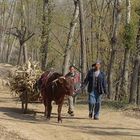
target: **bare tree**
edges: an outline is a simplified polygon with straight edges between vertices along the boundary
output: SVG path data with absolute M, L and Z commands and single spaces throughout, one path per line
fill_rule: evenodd
M 125 37 L 126 35 L 125 46 L 125 50 L 124 57 L 123 68 L 122 77 L 121 92 L 122 92 L 121 95 L 122 93 L 121 97 L 126 98 L 124 97 L 128 96 L 128 90 L 129 78 L 128 80 L 129 74 L 129 68 L 130 54 L 130 50 L 132 46 L 129 45 L 133 45 L 132 44 L 129 36 L 132 36 L 129 34 L 133 34 L 130 32 L 131 28 L 130 22 L 131 18 L 131 2 L 130 0 L 126 0 L 126 24 L 125 26 L 126 30 Z M 129 39 L 129 40 L 127 39 L 128 37 Z
M 87 64 L 86 59 L 86 50 L 85 35 L 85 28 L 84 17 L 83 4 L 83 0 L 79 0 L 79 14 L 80 26 L 80 30 L 81 44 L 81 68 L 82 74 L 81 78 L 83 82 L 84 76 L 85 78 Z
M 25 46 L 25 42 L 28 41 L 32 36 L 33 38 L 34 33 L 33 33 L 28 30 L 27 29 L 26 27 L 22 26 L 21 25 L 21 29 L 19 29 L 16 27 L 12 28 L 11 30 L 7 32 L 7 34 L 11 34 L 16 37 L 19 41 L 20 47 L 18 58 L 18 62 L 17 63 L 18 65 L 22 63 L 21 62 L 22 55 L 23 53 L 23 62 L 26 63 L 27 61 L 27 54 L 25 48 L 26 50 Z
M 79 15 L 79 5 L 78 0 L 74 0 L 74 3 L 75 7 L 72 20 L 70 24 L 70 30 L 68 35 L 67 42 L 65 49 L 64 59 L 63 66 L 63 74 L 65 75 L 68 71 L 68 69 L 70 61 L 70 56 L 72 44 L 75 30 L 77 24 L 77 20 Z
M 139 67 L 138 80 L 137 93 L 137 105 L 140 105 L 140 67 Z
M 136 98 L 139 97 L 139 92 L 138 94 L 139 89 L 138 85 L 139 86 L 138 82 L 139 78 L 138 80 L 139 75 L 140 63 L 140 56 L 137 56 L 137 58 L 135 60 L 133 71 L 131 85 L 130 92 L 130 96 L 129 103 L 136 104 L 139 99 Z
M 6 55 L 8 54 L 6 54 L 9 47 L 7 43 L 8 40 L 9 42 L 10 36 L 11 35 L 7 36 L 6 33 L 6 32 L 10 25 L 10 27 L 12 27 L 14 20 L 14 18 L 13 20 L 15 12 L 16 4 L 18 2 L 14 1 L 9 2 L 9 8 L 7 11 L 6 7 L 5 7 L 8 2 L 7 1 L 3 1 L 1 2 L 3 6 L 3 11 L 1 17 L 2 15 L 1 20 L 2 24 L 1 24 L 3 28 L 2 33 L 0 40 L 0 54 L 1 60 L 2 62 L 6 62 Z
M 94 45 L 94 38 L 93 40 L 94 36 L 93 29 L 94 22 L 94 18 L 93 14 L 94 10 L 93 5 L 93 0 L 90 1 L 91 9 L 91 53 L 92 57 L 91 55 L 92 59 L 93 62 L 94 57 L 94 48 L 93 43 Z
M 13 48 L 15 44 L 16 40 L 16 38 L 13 39 L 12 43 L 10 43 L 10 42 L 11 37 L 9 33 L 8 38 L 8 44 L 6 45 L 8 45 L 6 57 L 6 63 L 9 63 L 11 58 Z M 11 14 L 10 28 L 12 28 L 14 24 L 15 18 L 16 9 L 17 5 L 17 1 L 16 0 L 13 6 L 13 10 Z
M 50 41 L 50 35 L 51 27 L 50 27 L 52 19 L 51 15 L 52 11 L 52 1 L 50 0 L 43 0 L 43 9 L 42 24 L 42 37 L 41 35 L 42 40 L 41 49 L 41 66 L 42 70 L 46 70 L 47 65 L 48 61 L 48 49 Z
M 135 60 L 134 65 L 132 76 L 131 86 L 130 90 L 130 94 L 129 103 L 135 104 L 138 103 L 139 105 L 140 101 L 140 89 L 139 84 L 140 86 L 139 81 L 140 83 L 139 79 L 140 75 L 140 21 L 139 19 L 139 24 L 137 36 L 136 40 L 137 52 Z M 140 17 L 140 12 L 139 15 Z
M 114 99 L 113 82 L 113 71 L 115 59 L 116 53 L 117 42 L 118 36 L 119 27 L 120 23 L 121 15 L 121 0 L 116 0 L 114 1 L 114 5 L 113 20 L 113 28 L 111 42 L 111 49 L 112 47 L 110 59 L 109 64 L 110 62 L 108 69 L 108 84 L 109 98 Z

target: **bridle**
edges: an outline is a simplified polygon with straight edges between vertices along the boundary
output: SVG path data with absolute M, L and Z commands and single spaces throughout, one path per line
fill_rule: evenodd
M 61 76 L 56 79 L 52 81 L 52 90 L 54 95 L 54 92 L 55 86 L 58 87 L 58 85 L 57 81 L 59 81 L 59 79 L 64 79 L 65 81 L 66 77 L 65 76 Z M 63 85 L 62 83 L 62 87 L 65 87 Z
M 60 76 L 60 77 L 52 81 L 53 82 L 57 82 L 60 78 L 65 79 L 67 79 L 63 76 Z

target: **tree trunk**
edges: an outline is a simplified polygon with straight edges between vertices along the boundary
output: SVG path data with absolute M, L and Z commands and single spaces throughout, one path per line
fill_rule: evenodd
M 20 47 L 18 57 L 17 65 L 21 65 L 22 63 L 22 57 L 23 49 L 23 45 L 20 41 Z
M 9 43 L 8 45 L 7 58 L 7 63 L 10 63 L 11 55 L 13 50 L 14 44 L 15 46 L 16 39 L 14 39 L 11 45 L 11 47 Z
M 129 103 L 135 104 L 139 102 L 139 97 L 140 99 L 139 95 L 140 94 L 139 92 L 139 87 L 140 89 L 139 84 L 139 78 L 140 64 L 140 50 L 139 52 L 140 48 L 140 18 L 139 20 L 138 31 L 136 41 L 137 53 L 134 65 L 133 71 L 131 84 L 130 93 Z
M 70 26 L 70 30 L 68 36 L 67 42 L 65 50 L 64 60 L 63 65 L 63 75 L 65 75 L 68 71 L 69 64 L 70 60 L 70 56 L 72 44 L 75 30 L 77 23 L 77 19 L 79 15 L 79 7 L 78 0 L 74 0 L 75 8 L 72 21 L 71 20 Z
M 81 44 L 81 69 L 82 73 L 81 78 L 82 82 L 83 82 L 86 72 L 86 65 L 87 67 L 86 58 L 86 51 L 85 36 L 85 31 L 84 27 L 85 29 L 84 17 L 83 4 L 83 0 L 79 0 L 79 14 L 80 26 L 80 30 Z
M 26 43 L 24 43 L 23 48 L 23 62 L 26 63 L 28 59 L 28 55 L 27 50 Z
M 2 34 L 2 36 L 0 44 L 0 61 L 3 62 L 3 53 L 5 42 L 6 35 L 4 34 Z
M 134 67 L 133 70 L 132 79 L 131 83 L 130 96 L 129 103 L 134 104 L 138 103 L 137 102 L 137 95 L 138 91 L 137 93 L 138 87 L 138 77 L 140 66 L 140 56 L 138 56 L 135 61 Z
M 6 57 L 6 52 L 8 45 L 6 44 L 4 44 L 2 51 L 2 62 L 5 63 L 6 62 L 6 58 L 5 55 Z
M 112 49 L 110 58 L 110 62 L 108 72 L 108 87 L 109 97 L 110 99 L 114 99 L 114 94 L 113 79 L 114 76 L 113 75 L 114 64 L 115 60 L 116 52 L 117 41 L 119 28 L 121 16 L 121 0 L 115 0 L 114 5 L 114 11 L 113 16 L 114 20 L 113 23 L 114 21 L 113 25 L 113 29 L 111 41 L 111 45 Z
M 94 18 L 93 14 L 94 14 L 93 1 L 91 1 L 91 57 L 93 62 L 94 58 L 95 51 L 94 44 L 94 30 L 93 32 L 94 28 L 93 30 L 94 22 Z
M 21 65 L 23 62 L 23 58 L 24 48 L 23 50 L 24 46 L 24 42 L 22 37 L 21 39 L 21 36 L 18 37 L 20 45 L 18 59 L 18 61 L 17 65 Z M 23 0 L 20 0 L 20 9 L 21 7 L 20 12 L 21 20 L 20 18 L 21 25 L 20 26 L 21 30 L 22 34 L 24 31 L 22 31 L 23 28 L 21 28 L 25 26 L 25 17 L 24 12 L 25 8 L 24 10 L 24 5 Z
M 120 100 L 124 99 L 128 96 L 128 92 L 129 78 L 129 64 L 130 60 L 129 62 L 130 58 L 130 49 L 129 48 L 125 48 L 124 60 L 123 69 L 122 77 L 121 88 L 122 99 Z
M 125 48 L 124 61 L 123 67 L 122 82 L 121 87 L 122 85 L 121 90 L 122 94 L 122 98 L 125 99 L 125 97 L 129 96 L 128 95 L 128 91 L 129 77 L 128 79 L 129 73 L 129 67 L 130 53 L 130 46 L 129 48 L 126 44 Z M 130 24 L 131 12 L 131 5 L 130 0 L 126 0 L 126 26 L 130 28 Z
M 51 19 L 51 15 L 52 11 L 51 5 L 51 1 L 49 0 L 43 0 L 43 13 L 42 22 L 43 26 L 42 29 L 43 27 L 42 34 L 42 38 L 41 53 L 41 60 L 42 58 L 41 62 L 41 66 L 42 70 L 43 70 L 45 71 L 47 67 L 48 59 L 48 49 L 50 41 L 50 31 L 51 27 L 50 26 L 52 17 Z
M 87 65 L 87 69 L 89 70 L 91 66 L 90 65 L 90 61 L 91 63 L 90 58 L 90 51 L 89 38 L 87 36 L 86 41 L 86 54 L 87 54 L 89 55 L 86 55 Z
M 6 57 L 6 63 L 9 63 L 9 61 L 11 50 L 10 52 L 11 48 L 11 47 L 9 43 L 8 44 L 8 45 Z
M 96 58 L 97 60 L 100 59 L 100 47 L 101 33 L 101 26 L 102 22 L 101 21 L 101 17 L 99 17 L 98 26 L 98 31 L 96 33 L 97 47 L 97 54 Z
M 114 93 L 113 80 L 113 71 L 115 59 L 116 51 L 114 50 L 112 50 L 110 59 L 110 63 L 108 69 L 109 67 L 108 71 L 109 75 L 108 76 L 108 87 L 109 97 L 110 99 L 114 99 Z
M 122 75 L 121 76 L 122 72 L 122 63 L 121 62 L 117 65 L 119 65 L 118 71 L 118 75 L 119 75 L 117 79 L 116 80 L 117 82 L 115 86 L 116 86 L 115 99 L 115 101 L 118 101 L 120 99 L 120 95 L 119 97 L 120 93 L 119 95 L 121 85 Z
M 137 105 L 140 105 L 140 66 L 139 69 L 138 80 L 138 84 L 137 89 L 138 87 L 137 92 Z

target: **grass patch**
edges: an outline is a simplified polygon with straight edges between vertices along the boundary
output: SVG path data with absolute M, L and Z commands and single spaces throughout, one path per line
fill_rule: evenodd
M 124 109 L 128 107 L 130 105 L 128 103 L 123 101 L 124 102 L 118 101 L 103 101 L 102 104 L 102 106 L 106 108 L 119 109 Z

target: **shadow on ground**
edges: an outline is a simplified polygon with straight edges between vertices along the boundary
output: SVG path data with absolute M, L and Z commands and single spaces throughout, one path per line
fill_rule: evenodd
M 127 128 L 121 127 L 103 127 L 91 126 L 91 124 L 89 124 L 89 122 L 88 118 L 76 117 L 70 117 L 65 115 L 67 114 L 62 114 L 64 119 L 66 120 L 65 123 L 59 124 L 53 121 L 46 121 L 43 115 L 36 115 L 36 113 L 44 113 L 42 112 L 36 112 L 32 110 L 30 110 L 29 109 L 28 114 L 22 114 L 21 109 L 17 108 L 4 107 L 0 107 L 0 112 L 1 112 L 5 113 L 3 114 L 9 116 L 8 118 L 0 117 L 0 119 L 16 121 L 15 122 L 18 120 L 22 121 L 25 123 L 30 123 L 41 124 L 52 125 L 56 126 L 57 124 L 59 127 L 63 127 L 69 129 L 71 130 L 69 131 L 77 131 L 79 132 L 88 134 L 92 135 L 96 135 L 113 136 L 126 136 L 140 137 L 140 129 Z M 84 120 L 85 118 L 85 122 L 82 126 L 83 121 L 81 124 L 76 121 L 77 120 Z M 54 113 L 52 115 L 53 117 L 51 118 L 56 118 L 56 122 L 57 120 L 57 115 L 58 114 Z M 75 120 L 75 124 L 74 122 L 70 122 L 67 120 L 72 120 L 70 119 Z M 86 121 L 87 119 L 87 123 Z M 133 132 L 134 131 L 136 132 Z
M 44 112 L 34 111 L 36 110 L 29 110 L 29 108 L 26 114 L 23 114 L 21 109 L 19 108 L 4 107 L 0 107 L 0 112 L 3 112 L 5 116 L 6 115 L 10 117 L 9 119 L 12 118 L 18 120 L 16 119 L 23 121 L 27 121 L 29 123 L 35 123 L 43 121 L 44 121 L 45 123 L 46 119 L 44 116 Z M 80 120 L 87 119 L 89 118 L 79 117 L 72 117 L 67 114 L 62 114 L 62 118 L 68 120 L 77 120 L 75 119 Z M 51 119 L 52 118 L 56 118 L 57 121 L 57 113 L 52 113 Z M 5 119 L 4 117 L 3 119 Z

